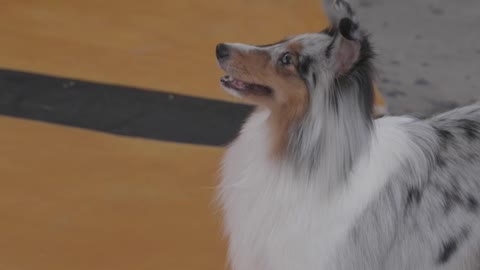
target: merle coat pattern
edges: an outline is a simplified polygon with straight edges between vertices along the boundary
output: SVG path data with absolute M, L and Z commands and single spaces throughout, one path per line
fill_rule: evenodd
M 339 270 L 346 269 L 370 270 L 431 269 L 480 270 L 480 103 L 464 107 L 424 120 L 407 117 L 386 117 L 376 120 L 372 118 L 373 102 L 374 52 L 367 35 L 361 28 L 349 3 L 344 0 L 324 0 L 331 27 L 321 32 L 301 35 L 263 46 L 236 44 L 222 44 L 217 47 L 217 57 L 221 67 L 230 75 L 221 80 L 227 91 L 237 96 L 253 100 L 259 106 L 245 124 L 239 136 L 228 148 L 222 166 L 223 179 L 219 187 L 219 200 L 225 215 L 225 230 L 229 240 L 229 259 L 233 270 Z M 298 106 L 296 113 L 285 125 L 274 125 L 286 118 L 285 104 Z M 281 138 L 276 156 L 269 155 L 272 142 L 279 133 Z M 281 103 L 296 95 L 308 96 L 293 103 Z M 279 76 L 280 86 L 291 85 L 297 89 L 283 88 L 273 82 Z M 297 50 L 285 59 L 285 51 L 292 48 Z M 273 67 L 268 80 L 264 78 L 269 65 Z M 262 62 L 262 69 L 251 69 Z M 298 87 L 300 80 L 305 86 Z

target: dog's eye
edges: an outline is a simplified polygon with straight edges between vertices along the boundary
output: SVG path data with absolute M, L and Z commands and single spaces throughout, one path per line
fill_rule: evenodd
M 293 63 L 293 57 L 291 53 L 287 52 L 285 53 L 284 53 L 280 59 L 279 58 L 281 64 L 285 66 L 290 65 L 294 64 Z

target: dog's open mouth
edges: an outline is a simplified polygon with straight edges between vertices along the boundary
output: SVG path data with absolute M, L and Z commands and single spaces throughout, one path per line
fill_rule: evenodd
M 236 79 L 228 75 L 221 77 L 221 83 L 224 87 L 229 89 L 234 90 L 240 94 L 240 95 L 247 94 L 267 96 L 272 94 L 272 89 L 269 87 L 262 85 L 250 83 Z

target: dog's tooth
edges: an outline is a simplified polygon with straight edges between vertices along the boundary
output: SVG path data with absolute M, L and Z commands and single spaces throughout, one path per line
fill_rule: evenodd
M 220 79 L 224 82 L 229 82 L 233 81 L 233 78 L 231 76 L 227 75 L 224 76 Z

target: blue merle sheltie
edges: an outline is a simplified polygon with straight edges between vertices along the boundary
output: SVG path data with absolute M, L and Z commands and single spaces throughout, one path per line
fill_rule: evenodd
M 257 106 L 244 125 L 239 135 L 227 149 L 222 166 L 222 180 L 218 190 L 219 199 L 224 213 L 225 231 L 229 241 L 229 260 L 233 270 L 287 270 L 362 269 L 366 270 L 425 269 L 480 270 L 480 105 L 470 105 L 424 120 L 407 117 L 384 117 L 376 120 L 372 116 L 373 104 L 374 54 L 369 38 L 346 0 L 325 0 L 324 4 L 330 21 L 330 27 L 322 32 L 292 36 L 273 44 L 258 46 L 233 43 L 217 45 L 216 52 L 218 63 L 227 75 L 221 78 L 221 84 L 226 91 Z

